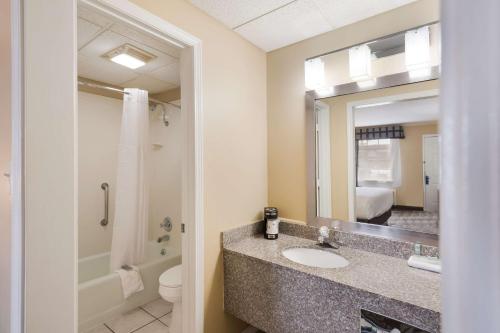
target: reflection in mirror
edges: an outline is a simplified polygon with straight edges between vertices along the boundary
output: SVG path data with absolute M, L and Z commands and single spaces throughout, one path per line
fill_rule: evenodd
M 439 221 L 438 217 L 440 172 L 439 145 L 439 112 L 438 81 L 435 80 L 341 96 L 327 98 L 315 101 L 316 137 L 316 212 L 319 217 L 359 222 L 434 234 L 439 234 Z

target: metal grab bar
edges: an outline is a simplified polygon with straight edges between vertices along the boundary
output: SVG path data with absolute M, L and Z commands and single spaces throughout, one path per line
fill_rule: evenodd
M 109 186 L 107 182 L 101 184 L 101 189 L 104 190 L 104 218 L 100 221 L 100 225 L 103 226 L 104 226 L 108 225 L 109 219 L 108 221 L 109 203 Z

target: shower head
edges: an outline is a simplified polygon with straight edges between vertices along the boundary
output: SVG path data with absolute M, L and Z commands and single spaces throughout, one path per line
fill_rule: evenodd
M 167 111 L 165 104 L 161 103 L 159 103 L 155 101 L 154 103 L 152 102 L 149 107 L 150 112 L 159 114 L 158 115 L 158 119 L 162 121 L 163 122 L 165 126 L 169 126 Z

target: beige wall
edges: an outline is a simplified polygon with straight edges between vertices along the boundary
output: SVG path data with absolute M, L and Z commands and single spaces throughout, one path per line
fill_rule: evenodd
M 10 15 L 10 1 L 2 1 L 0 4 L 0 333 L 8 333 L 10 330 L 10 240 L 10 184 L 8 178 L 4 177 L 4 173 L 10 172 L 10 155 L 11 133 L 10 104 Z
M 304 41 L 269 53 L 267 57 L 268 130 L 268 173 L 269 183 L 268 190 L 269 204 L 278 207 L 282 216 L 302 221 L 306 221 L 306 153 L 305 130 L 305 113 L 304 62 L 306 58 L 407 29 L 439 19 L 439 0 L 421 0 L 413 3 L 365 20 Z
M 343 220 L 349 220 L 348 205 L 348 176 L 347 143 L 347 115 L 346 111 L 348 103 L 387 96 L 390 96 L 421 91 L 439 89 L 439 81 L 435 80 L 379 90 L 376 90 L 354 94 L 330 98 L 321 100 L 330 106 L 331 118 L 331 136 L 332 140 L 331 149 L 332 171 L 332 210 L 333 218 Z
M 400 140 L 401 166 L 402 178 L 401 186 L 396 191 L 396 204 L 408 206 L 423 207 L 424 203 L 423 174 L 422 136 L 426 134 L 438 134 L 438 124 L 410 124 L 408 125 L 404 124 L 405 139 Z
M 139 5 L 201 39 L 203 43 L 204 156 L 205 216 L 205 331 L 210 333 L 239 332 L 245 327 L 241 322 L 223 313 L 223 275 L 221 249 L 221 231 L 248 223 L 260 217 L 262 209 L 267 203 L 267 183 L 266 78 L 266 54 L 186 1 L 176 0 L 163 1 L 151 0 L 133 0 Z
M 79 138 L 78 144 L 79 210 L 79 235 L 79 258 L 90 256 L 110 251 L 113 227 L 117 169 L 118 147 L 122 114 L 122 100 L 83 92 L 79 92 L 78 132 Z M 181 197 L 181 155 L 180 146 L 181 134 L 180 118 L 181 114 L 178 109 L 169 106 L 169 126 L 165 127 L 158 111 L 150 113 L 150 141 L 163 147 L 151 146 L 150 163 L 149 239 L 152 240 L 165 233 L 159 226 L 165 216 L 171 216 L 174 225 L 168 245 L 180 249 Z M 102 227 L 99 223 L 103 216 L 103 192 L 100 186 L 104 181 L 110 185 L 109 222 L 108 227 Z

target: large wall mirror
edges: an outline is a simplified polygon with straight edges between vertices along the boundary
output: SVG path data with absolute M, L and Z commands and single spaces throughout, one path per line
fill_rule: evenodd
M 306 60 L 306 82 L 312 90 L 307 93 L 308 143 L 308 218 L 313 224 L 319 220 L 337 220 L 361 224 L 371 230 L 380 229 L 409 234 L 437 240 L 439 233 L 440 148 L 439 107 L 440 30 L 438 22 Z

